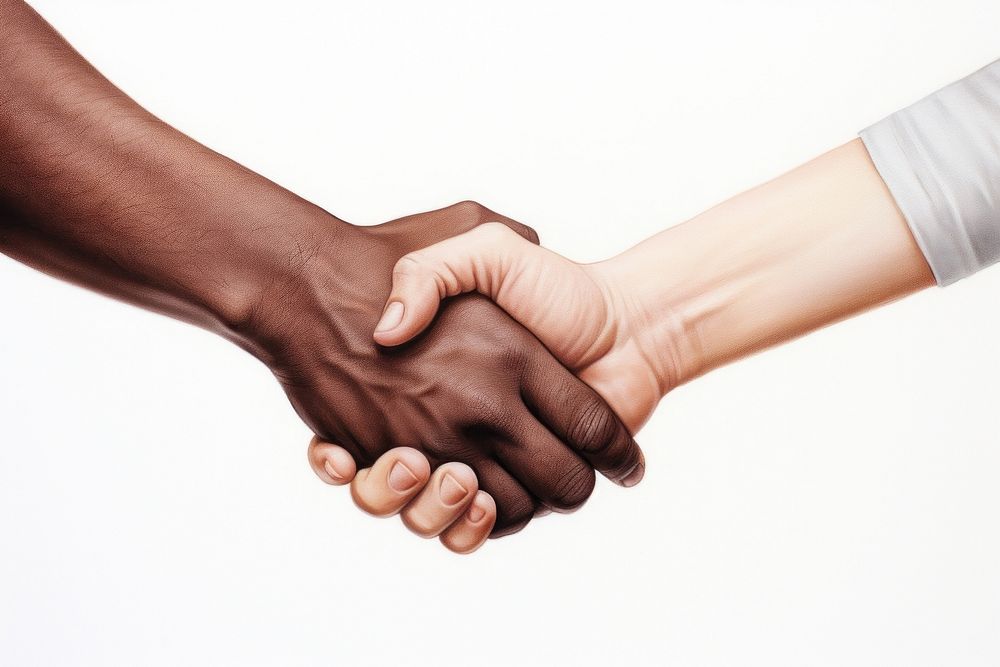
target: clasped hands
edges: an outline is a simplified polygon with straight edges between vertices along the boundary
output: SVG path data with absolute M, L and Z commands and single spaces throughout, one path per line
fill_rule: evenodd
M 360 451 L 357 441 L 319 424 L 308 454 L 313 469 L 328 484 L 351 484 L 356 504 L 376 515 L 401 512 L 407 526 L 424 537 L 438 536 L 449 549 L 461 552 L 477 549 L 492 528 L 496 536 L 514 531 L 540 511 L 574 509 L 586 499 L 595 484 L 590 465 L 626 487 L 639 482 L 644 470 L 641 453 L 631 439 L 666 393 L 703 373 L 933 284 L 929 268 L 863 145 L 856 139 L 756 189 L 745 192 L 606 261 L 579 265 L 537 245 L 522 226 L 470 203 L 403 220 L 408 242 L 393 244 L 392 271 L 374 272 L 366 301 L 369 315 L 355 322 L 371 360 L 384 358 L 395 373 L 397 360 L 423 358 L 422 371 L 443 373 L 444 378 L 422 374 L 420 384 L 403 375 L 392 404 L 449 405 L 450 415 L 463 414 L 458 438 L 438 440 L 446 421 L 436 409 L 421 414 L 432 419 L 413 423 L 404 408 L 385 410 L 386 420 L 398 427 L 397 416 L 411 427 L 377 439 L 385 449 Z M 486 419 L 470 426 L 459 405 Z M 380 385 L 382 376 L 358 376 L 356 382 Z M 423 434 L 423 448 L 407 449 L 416 434 Z M 453 220 L 457 210 L 464 222 L 439 224 L 438 218 Z
M 337 240 L 351 245 L 353 277 L 343 277 L 343 261 L 324 267 L 320 258 L 311 258 L 306 271 L 322 282 L 291 293 L 308 304 L 291 307 L 285 287 L 265 299 L 268 312 L 298 319 L 335 290 L 341 295 L 333 316 L 301 321 L 310 332 L 336 321 L 333 347 L 311 344 L 321 336 L 306 336 L 308 349 L 289 349 L 266 360 L 278 376 L 299 413 L 318 435 L 309 446 L 309 462 L 320 479 L 332 485 L 350 484 L 357 506 L 378 517 L 402 513 L 403 522 L 419 536 L 436 537 L 452 551 L 464 553 L 477 549 L 487 537 L 515 532 L 540 513 L 576 510 L 593 492 L 595 468 L 624 487 L 639 483 L 645 470 L 641 452 L 631 437 L 686 369 L 665 367 L 656 349 L 666 333 L 637 325 L 645 319 L 613 262 L 581 266 L 539 246 L 533 231 L 474 202 L 464 202 L 439 211 L 407 217 L 381 226 L 350 228 L 357 238 Z M 330 415 L 327 405 L 337 405 L 338 416 Z
M 423 485 L 430 468 L 453 462 L 439 473 L 451 511 L 463 511 L 476 496 L 490 511 L 476 525 L 497 536 L 518 530 L 540 512 L 573 510 L 590 497 L 597 470 L 624 486 L 638 482 L 643 473 L 642 456 L 626 427 L 604 399 L 550 352 L 536 336 L 480 294 L 453 299 L 439 310 L 435 325 L 404 343 L 380 344 L 373 337 L 392 285 L 393 266 L 403 257 L 492 222 L 528 243 L 537 239 L 530 229 L 470 201 L 374 226 L 353 226 L 246 168 L 210 150 L 150 114 L 99 74 L 24 2 L 4 2 L 0 24 L 0 72 L 9 102 L 0 112 L 0 251 L 49 274 L 216 332 L 254 355 L 275 374 L 296 410 L 315 434 L 339 448 L 325 447 L 331 465 L 319 467 L 330 481 L 347 481 L 357 465 L 370 466 L 393 448 L 410 447 L 422 457 L 403 468 L 390 466 L 387 480 L 412 479 Z M 431 535 L 446 527 L 425 522 L 420 532 Z M 387 504 L 368 504 L 377 513 L 391 512 Z
M 408 527 L 461 553 L 475 550 L 486 538 L 515 532 L 544 511 L 572 511 L 590 497 L 597 470 L 623 487 L 637 484 L 644 474 L 643 456 L 632 437 L 669 390 L 703 373 L 934 284 L 934 275 L 862 142 L 856 138 L 761 186 L 738 195 L 605 261 L 582 266 L 543 249 L 529 228 L 470 201 L 371 227 L 352 226 L 255 173 L 206 148 L 148 113 L 100 75 L 24 2 L 6 2 L 0 29 L 0 70 L 7 92 L 0 120 L 0 251 L 39 270 L 219 334 L 251 353 L 270 368 L 315 436 L 308 453 L 314 471 L 329 484 L 350 484 L 359 506 L 377 516 L 401 512 Z

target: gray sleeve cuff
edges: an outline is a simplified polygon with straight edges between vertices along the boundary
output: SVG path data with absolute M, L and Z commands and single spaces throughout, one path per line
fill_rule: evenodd
M 877 169 L 896 201 L 940 285 L 950 284 L 1000 260 L 1000 60 L 863 130 L 860 135 Z

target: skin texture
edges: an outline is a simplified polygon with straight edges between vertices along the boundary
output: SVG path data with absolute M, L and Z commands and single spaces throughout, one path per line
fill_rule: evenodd
M 514 532 L 545 508 L 566 511 L 580 506 L 593 491 L 595 467 L 617 482 L 641 476 L 641 454 L 625 427 L 601 398 L 555 359 L 532 334 L 480 295 L 458 298 L 440 310 L 437 326 L 404 345 L 384 349 L 370 338 L 389 291 L 392 266 L 406 254 L 497 219 L 534 243 L 531 230 L 470 201 L 371 227 L 352 226 L 245 168 L 205 148 L 149 114 L 99 74 L 25 3 L 0 0 L 0 203 L 0 251 L 48 273 L 115 297 L 204 327 L 243 347 L 272 369 L 298 413 L 316 434 L 339 443 L 360 465 L 369 465 L 391 448 L 404 445 L 420 451 L 433 467 L 448 460 L 465 463 L 476 472 L 455 468 L 451 480 L 464 479 L 465 496 L 449 506 L 453 520 L 483 488 L 497 501 L 493 535 Z M 407 514 L 416 529 L 429 532 L 427 514 Z
M 335 486 L 350 484 L 351 495 L 357 507 L 374 516 L 383 517 L 395 515 L 405 508 L 410 518 L 404 517 L 404 524 L 411 529 L 418 528 L 421 537 L 437 536 L 444 546 L 453 552 L 465 554 L 477 550 L 488 538 L 496 520 L 496 506 L 492 496 L 481 490 L 471 494 L 477 485 L 476 477 L 463 464 L 447 463 L 438 468 L 435 474 L 450 472 L 470 489 L 470 495 L 462 502 L 453 504 L 438 493 L 424 493 L 431 474 L 429 464 L 424 456 L 412 448 L 396 448 L 381 456 L 372 467 L 357 474 L 354 461 L 344 449 L 313 437 L 307 455 L 310 465 L 321 480 Z
M 639 430 L 654 409 L 661 396 L 678 383 L 678 374 L 661 363 L 662 351 L 649 350 L 637 317 L 628 311 L 627 286 L 610 284 L 599 265 L 578 264 L 542 247 L 525 248 L 508 234 L 509 230 L 497 223 L 492 223 L 403 257 L 394 267 L 392 292 L 387 302 L 401 305 L 402 318 L 395 327 L 387 328 L 383 322 L 375 329 L 374 340 L 385 346 L 400 345 L 426 329 L 437 312 L 442 299 L 469 292 L 479 292 L 492 299 L 533 332 L 569 368 L 605 397 L 633 433 Z
M 933 275 L 860 140 L 854 140 L 777 179 L 738 196 L 607 261 L 583 266 L 523 240 L 500 224 L 489 224 L 403 257 L 395 266 L 389 308 L 372 335 L 381 345 L 401 345 L 429 327 L 443 299 L 474 291 L 489 297 L 538 336 L 552 352 L 599 393 L 635 433 L 668 391 L 710 370 L 934 284 Z M 316 443 L 322 456 L 345 457 L 334 444 Z
M 271 332 L 274 314 L 280 314 L 274 344 L 265 342 L 266 358 L 298 411 L 314 432 L 341 443 L 363 466 L 394 445 L 410 446 L 425 452 L 433 466 L 445 461 L 460 461 L 476 468 L 482 488 L 498 500 L 497 532 L 515 529 L 527 522 L 541 506 L 563 511 L 576 508 L 590 495 L 594 484 L 592 464 L 618 481 L 633 471 L 640 459 L 630 436 L 597 395 L 548 354 L 528 331 L 495 311 L 495 307 L 481 297 L 451 304 L 439 314 L 439 327 L 404 347 L 381 350 L 369 336 L 382 310 L 393 264 L 400 256 L 422 244 L 428 230 L 441 239 L 453 229 L 500 217 L 473 205 L 463 204 L 434 214 L 414 216 L 363 231 L 349 240 L 355 246 L 337 253 L 367 258 L 365 262 L 345 263 L 318 246 L 309 273 L 320 283 L 290 292 L 283 288 L 263 299 L 259 322 L 252 322 L 249 330 Z M 300 335 L 290 337 L 282 327 L 293 318 Z M 315 340 L 334 340 L 337 345 L 317 346 Z M 269 340 L 271 335 L 255 333 L 254 341 Z M 333 306 L 327 304 L 332 293 L 338 294 Z M 328 406 L 337 405 L 337 414 L 331 414 Z

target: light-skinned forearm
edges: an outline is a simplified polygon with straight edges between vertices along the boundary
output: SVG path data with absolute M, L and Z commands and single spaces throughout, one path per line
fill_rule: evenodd
M 639 328 L 640 341 L 660 380 L 663 392 L 717 367 L 934 284 L 932 273 L 860 140 L 855 140 L 763 185 L 735 197 L 681 225 L 665 231 L 598 267 L 621 296 L 618 305 Z

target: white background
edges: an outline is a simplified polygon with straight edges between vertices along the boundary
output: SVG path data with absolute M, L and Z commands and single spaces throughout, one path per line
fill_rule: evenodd
M 730 665 L 995 665 L 1000 663 L 1000 454 L 997 411 L 1000 268 L 915 297 L 707 376 L 667 397 L 640 437 L 648 458 L 647 480 L 633 491 L 601 483 L 586 508 L 571 516 L 547 517 L 465 559 L 355 510 L 346 491 L 316 481 L 303 458 L 308 436 L 267 371 L 247 355 L 209 334 L 66 286 L 5 259 L 0 262 L 0 350 L 0 663 L 7 665 L 555 665 L 613 664 Z M 866 125 L 1000 56 L 1000 4 L 992 1 L 583 3 L 137 2 L 37 0 L 36 7 L 115 83 L 180 129 L 347 219 L 368 224 L 471 197 L 536 227 L 547 245 L 580 261 L 602 258 L 851 138 Z

